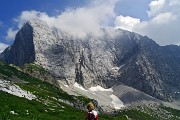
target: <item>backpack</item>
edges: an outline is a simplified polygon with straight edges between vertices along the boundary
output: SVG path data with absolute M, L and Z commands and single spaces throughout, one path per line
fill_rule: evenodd
M 98 120 L 98 116 L 97 112 L 93 110 L 93 111 L 88 112 L 88 118 L 87 116 L 88 120 Z

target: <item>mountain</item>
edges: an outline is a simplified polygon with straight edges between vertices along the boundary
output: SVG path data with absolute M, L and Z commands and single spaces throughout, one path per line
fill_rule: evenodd
M 17 34 L 13 45 L 4 50 L 0 57 L 1 60 L 8 64 L 14 64 L 18 66 L 22 66 L 27 63 L 34 63 L 41 66 L 51 73 L 58 80 L 59 80 L 65 84 L 72 85 L 76 82 L 80 84 L 85 88 L 88 88 L 99 85 L 106 88 L 109 88 L 121 83 L 136 89 L 161 100 L 170 101 L 175 99 L 179 99 L 180 83 L 180 47 L 175 45 L 164 46 L 160 46 L 148 37 L 120 29 L 115 30 L 109 29 L 101 29 L 102 35 L 98 37 L 90 34 L 85 38 L 80 38 L 70 35 L 67 33 L 51 28 L 45 23 L 37 19 L 33 19 L 26 23 Z

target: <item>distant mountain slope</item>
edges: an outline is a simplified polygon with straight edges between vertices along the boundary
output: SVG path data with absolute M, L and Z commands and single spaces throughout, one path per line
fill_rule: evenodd
M 142 36 L 135 33 L 119 29 L 118 30 L 106 29 L 102 29 L 103 34 L 101 37 L 97 37 L 90 35 L 83 39 L 80 39 L 63 32 L 64 31 L 58 31 L 54 29 L 50 29 L 47 24 L 37 19 L 33 19 L 25 24 L 17 34 L 13 45 L 5 50 L 0 56 L 1 59 L 6 63 L 21 66 L 27 63 L 35 62 L 37 64 L 43 67 L 57 78 L 65 83 L 73 85 L 75 81 L 87 88 L 97 85 L 100 85 L 104 87 L 111 87 L 121 82 L 138 90 L 162 100 L 170 101 L 177 96 L 173 93 L 180 91 L 180 61 L 179 57 L 180 55 L 180 46 L 160 46 L 147 37 Z

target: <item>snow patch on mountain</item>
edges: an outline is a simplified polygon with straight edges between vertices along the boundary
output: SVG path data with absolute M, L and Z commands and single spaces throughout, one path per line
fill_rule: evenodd
M 19 97 L 23 97 L 29 100 L 35 99 L 36 97 L 36 96 L 29 92 L 22 89 L 18 86 L 11 83 L 9 81 L 5 81 L 0 79 L 0 90 L 8 93 Z
M 106 89 L 100 86 L 95 86 L 97 87 L 92 87 L 88 89 L 92 91 L 94 92 L 95 91 L 108 91 L 113 92 L 112 88 Z
M 112 98 L 112 102 L 111 102 L 114 106 L 115 109 L 122 109 L 120 108 L 125 107 L 123 103 L 118 97 L 113 94 L 109 96 Z
M 100 86 L 90 87 L 92 88 L 86 89 L 82 87 L 84 86 L 79 85 L 76 81 L 74 85 L 69 85 L 68 87 L 63 83 L 61 82 L 63 81 L 58 81 L 60 86 L 61 86 L 61 89 L 68 93 L 68 94 L 78 96 L 80 95 L 85 96 L 92 99 L 97 100 L 98 104 L 104 111 L 111 112 L 115 109 L 119 109 L 123 107 L 124 107 L 124 105 L 122 101 L 116 96 L 114 94 L 113 88 L 106 89 Z
M 74 87 L 78 88 L 82 90 L 87 91 L 84 87 L 83 89 L 83 86 L 82 86 L 76 82 L 75 81 Z

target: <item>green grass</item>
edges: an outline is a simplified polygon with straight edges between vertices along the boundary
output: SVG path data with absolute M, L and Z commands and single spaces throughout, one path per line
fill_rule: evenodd
M 174 117 L 170 120 L 180 120 L 180 119 L 177 118 L 178 117 L 180 118 L 180 110 L 177 110 L 169 107 L 161 106 L 161 109 L 163 109 L 169 112 L 174 116 L 178 116 L 177 117 Z
M 29 63 L 31 64 L 26 64 L 20 68 L 22 69 L 26 69 L 26 70 L 31 72 L 32 71 L 36 71 L 45 72 L 49 72 L 42 67 L 34 63 Z
M 11 66 L 4 64 L 0 61 L 0 77 L 4 79 L 10 79 L 14 76 L 15 76 L 25 82 L 19 83 L 15 83 L 23 89 L 29 91 L 35 95 L 36 95 L 37 99 L 35 100 L 28 100 L 24 98 L 22 98 L 0 91 L 0 120 L 84 120 L 85 118 L 85 111 L 79 110 L 61 101 L 63 100 L 68 101 L 72 103 L 73 102 L 79 102 L 79 101 L 85 106 L 90 100 L 89 98 L 82 96 L 75 96 L 69 95 L 65 92 L 58 88 L 46 82 L 33 77 L 32 76 L 21 71 L 19 67 Z M 149 114 L 140 111 L 135 109 L 121 111 L 118 115 L 114 116 L 101 114 L 99 116 L 99 120 L 127 120 L 126 116 L 127 116 L 133 120 L 161 120 L 158 118 L 156 118 L 150 115 L 152 110 L 147 108 L 147 111 L 149 111 Z M 43 68 L 34 64 L 29 64 L 31 65 L 26 65 L 27 69 L 31 71 L 31 70 L 35 70 L 39 71 L 46 72 Z M 180 117 L 180 111 L 170 108 L 166 107 L 162 107 L 162 110 L 163 109 L 170 112 L 175 116 Z M 10 111 L 13 111 L 18 114 L 11 114 Z M 176 119 L 175 117 L 171 119 L 173 120 L 177 120 Z
M 156 118 L 151 116 L 152 115 L 150 115 L 146 113 L 140 112 L 142 111 L 134 110 L 127 110 L 129 111 L 125 111 L 121 112 L 121 114 L 125 114 L 126 115 L 130 118 L 132 118 L 134 120 L 160 120 Z
M 1 95 L 0 102 L 0 119 L 4 120 L 8 119 L 17 120 L 23 119 L 23 120 L 27 119 L 28 120 L 45 120 L 68 119 L 75 119 L 80 120 L 80 116 L 84 116 L 85 112 L 76 109 L 59 101 L 58 100 L 58 99 L 71 101 L 71 102 L 75 101 L 75 97 L 69 95 L 63 91 L 52 85 L 46 82 L 44 82 L 40 80 L 22 72 L 17 70 L 15 67 L 7 65 L 0 63 L 0 70 L 1 76 L 2 76 L 7 79 L 11 78 L 11 77 L 15 76 L 24 81 L 26 81 L 26 83 L 15 83 L 23 89 L 31 92 L 35 95 L 36 95 L 38 100 L 36 100 L 30 101 L 24 98 L 17 97 L 4 92 L 0 91 L 0 97 Z M 20 115 L 14 115 L 10 114 L 10 111 L 14 111 Z M 24 112 L 28 109 L 29 113 L 28 115 Z M 63 106 L 66 108 L 62 109 L 62 107 Z
M 31 92 L 35 95 L 37 96 L 37 100 L 32 100 L 32 101 L 9 94 L 1 91 L 0 92 L 1 99 L 0 100 L 0 120 L 62 120 L 80 120 L 85 118 L 85 111 L 78 110 L 73 107 L 59 101 L 57 100 L 59 99 L 63 100 L 67 100 L 71 102 L 76 102 L 76 99 L 80 101 L 85 105 L 88 103 L 90 99 L 82 96 L 77 97 L 69 95 L 67 93 L 48 83 L 40 80 L 22 72 L 23 71 L 18 71 L 16 67 L 7 65 L 0 63 L 0 70 L 1 76 L 3 76 L 8 79 L 14 76 L 15 76 L 24 81 L 26 81 L 26 83 L 15 83 L 23 89 Z M 109 115 L 109 117 L 102 116 L 102 120 L 106 120 L 111 119 Z M 11 114 L 10 111 L 14 111 L 18 115 Z M 36 69 L 41 70 L 38 66 Z M 28 114 L 27 112 L 28 109 Z
M 1 95 L 0 104 L 1 102 L 0 111 L 0 120 L 81 120 L 85 119 L 85 112 L 80 110 L 75 109 L 75 108 L 60 102 L 55 104 L 57 105 L 57 107 L 47 106 L 42 103 L 35 100 L 33 100 L 31 101 L 24 98 L 17 97 L 4 92 L 0 91 L 0 97 Z M 125 116 L 124 115 L 120 115 L 116 117 L 114 117 L 106 115 L 99 115 L 100 120 L 127 120 Z M 13 111 L 18 114 L 17 115 L 11 114 L 10 111 Z M 63 109 L 62 107 L 63 105 Z
M 81 120 L 81 117 L 85 115 L 85 112 L 83 111 L 78 110 L 72 107 L 60 102 L 57 102 L 53 105 L 56 105 L 56 107 L 51 106 L 47 106 L 42 103 L 35 100 L 33 100 L 31 101 L 24 98 L 17 97 L 4 92 L 0 91 L 0 97 L 1 95 L 0 104 L 1 102 L 0 109 L 0 120 L 22 120 L 61 120 L 59 119 L 66 120 L 70 120 L 72 119 L 77 120 Z M 18 114 L 16 115 L 14 115 L 9 112 L 11 111 L 13 111 Z M 29 111 L 27 112 L 27 109 Z

